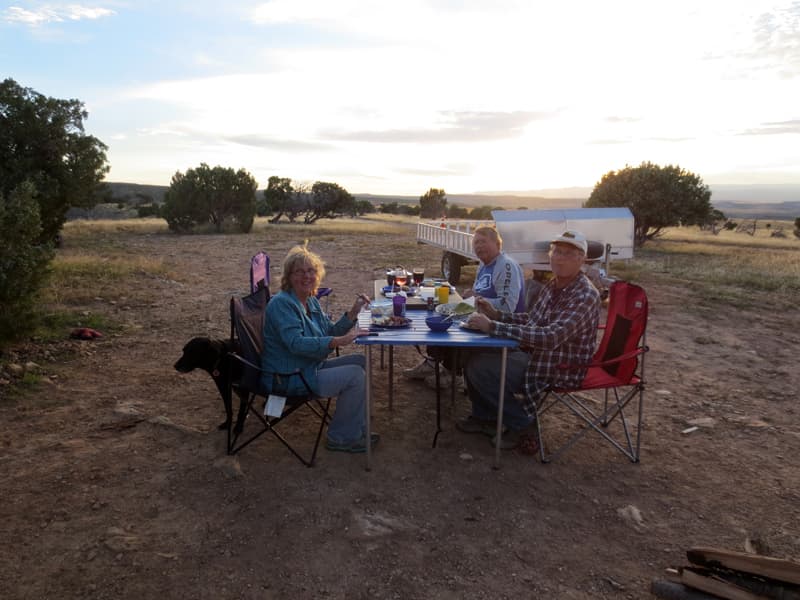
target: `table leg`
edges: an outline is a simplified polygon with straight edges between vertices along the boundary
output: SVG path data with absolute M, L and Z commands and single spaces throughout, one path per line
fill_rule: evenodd
M 366 366 L 365 370 L 366 378 L 365 420 L 366 462 L 366 470 L 371 471 L 371 421 L 370 411 L 372 398 L 372 370 L 371 366 L 372 356 L 372 345 L 367 345 L 365 349 L 366 355 Z
M 436 395 L 436 431 L 433 440 L 432 447 L 435 448 L 437 444 L 438 434 L 442 431 L 441 426 L 441 406 L 440 381 L 440 363 L 437 359 L 435 362 L 435 373 Z
M 496 437 L 495 459 L 493 469 L 499 469 L 501 436 L 502 432 L 503 424 L 504 399 L 507 362 L 507 348 L 503 346 L 502 353 L 498 405 Z
M 393 410 L 393 392 L 394 388 L 393 383 L 393 349 L 394 347 L 390 345 L 389 347 L 388 368 L 388 402 L 389 410 Z
M 456 380 L 457 366 L 459 363 L 459 352 L 458 348 L 453 348 L 451 354 L 452 359 L 451 378 L 451 406 L 455 405 L 456 390 L 456 386 L 455 384 Z

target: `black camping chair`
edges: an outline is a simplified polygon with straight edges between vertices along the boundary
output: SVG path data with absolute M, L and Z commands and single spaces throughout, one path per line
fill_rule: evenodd
M 324 402 L 313 394 L 301 372 L 275 374 L 284 377 L 300 377 L 308 393 L 304 395 L 288 397 L 281 416 L 277 417 L 267 416 L 263 409 L 259 410 L 256 406 L 256 398 L 263 398 L 265 403 L 270 391 L 263 388 L 261 382 L 262 371 L 260 364 L 263 345 L 263 323 L 265 309 L 270 297 L 269 288 L 261 287 L 254 293 L 243 298 L 232 297 L 230 303 L 231 325 L 231 337 L 237 350 L 230 356 L 242 364 L 242 375 L 239 381 L 232 383 L 234 389 L 247 394 L 247 414 L 254 414 L 260 425 L 255 432 L 250 432 L 248 437 L 244 436 L 245 432 L 235 433 L 229 425 L 227 454 L 236 454 L 266 432 L 270 432 L 305 465 L 309 467 L 314 463 L 324 427 L 330 419 L 329 410 L 331 397 Z M 281 423 L 302 406 L 307 406 L 319 419 L 319 427 L 309 459 L 301 455 L 276 428 Z M 246 437 L 241 442 L 239 437 Z

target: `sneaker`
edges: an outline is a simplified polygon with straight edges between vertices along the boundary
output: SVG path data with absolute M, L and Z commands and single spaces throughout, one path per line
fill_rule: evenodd
M 424 379 L 429 375 L 434 374 L 434 365 L 430 360 L 425 359 L 420 363 L 412 368 L 404 370 L 403 375 L 410 379 Z
M 505 429 L 502 435 L 500 443 L 500 449 L 509 450 L 517 448 L 523 441 L 528 439 L 531 435 L 529 428 L 518 430 L 513 430 Z M 491 443 L 492 447 L 496 447 L 496 433 L 492 433 Z
M 364 436 L 358 440 L 353 442 L 334 442 L 330 440 L 326 440 L 326 448 L 330 451 L 337 451 L 351 453 L 365 453 L 367 449 Z M 374 448 L 380 440 L 380 435 L 376 433 L 371 433 L 371 447 Z
M 455 426 L 460 432 L 471 434 L 483 434 L 491 437 L 495 435 L 497 426 L 496 421 L 492 420 L 480 419 L 471 415 L 463 419 L 456 421 Z
M 439 389 L 445 389 L 449 388 L 451 380 L 451 375 L 449 371 L 444 368 L 440 370 L 439 385 Z M 435 372 L 425 377 L 425 383 L 431 388 L 435 390 L 436 388 Z M 466 385 L 463 376 L 457 375 L 455 381 L 456 390 L 462 390 L 466 389 Z

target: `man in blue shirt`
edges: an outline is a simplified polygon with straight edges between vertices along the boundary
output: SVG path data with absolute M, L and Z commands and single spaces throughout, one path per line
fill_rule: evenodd
M 524 282 L 522 269 L 516 261 L 502 252 L 502 238 L 497 230 L 490 226 L 481 226 L 475 229 L 473 239 L 473 251 L 480 261 L 473 288 L 462 295 L 466 298 L 472 296 L 482 299 L 498 311 L 512 313 L 525 311 Z M 426 358 L 415 367 L 404 371 L 405 376 L 412 379 L 425 379 L 426 383 L 435 389 L 436 384 L 433 361 Z M 427 353 L 434 355 L 448 350 L 429 347 Z M 440 385 L 445 385 L 450 376 L 446 373 L 440 379 Z

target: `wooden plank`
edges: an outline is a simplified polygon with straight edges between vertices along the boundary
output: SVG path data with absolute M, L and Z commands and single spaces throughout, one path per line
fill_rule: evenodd
M 694 547 L 687 551 L 687 558 L 693 564 L 711 568 L 726 568 L 766 577 L 780 581 L 800 585 L 800 563 L 790 560 L 749 554 L 727 550 L 708 547 Z
M 752 593 L 747 590 L 720 579 L 705 576 L 690 569 L 683 569 L 681 572 L 681 582 L 685 585 L 698 590 L 712 594 L 727 600 L 762 600 L 767 597 Z

